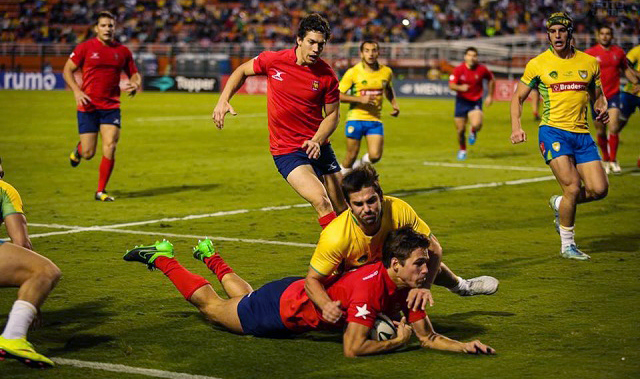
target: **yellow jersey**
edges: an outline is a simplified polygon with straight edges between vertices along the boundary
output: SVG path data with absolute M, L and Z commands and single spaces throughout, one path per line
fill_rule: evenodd
M 23 204 L 20 196 L 16 189 L 8 183 L 0 179 L 0 224 L 6 216 L 16 213 L 23 213 Z
M 376 101 L 375 105 L 351 103 L 349 111 L 347 115 L 347 120 L 372 121 L 380 121 L 381 112 L 384 95 L 387 87 L 392 85 L 392 70 L 387 66 L 380 64 L 378 70 L 371 72 L 365 71 L 365 64 L 361 62 L 347 70 L 347 71 L 341 79 L 339 85 L 339 89 L 341 93 L 346 93 L 355 96 L 359 96 L 376 95 Z
M 587 118 L 587 108 L 589 101 L 588 90 L 601 87 L 600 74 L 600 68 L 596 58 L 575 49 L 575 55 L 568 59 L 563 59 L 555 55 L 551 48 L 528 62 L 521 80 L 527 86 L 538 89 L 543 99 L 544 106 L 540 125 L 546 125 L 575 133 L 589 133 Z
M 640 45 L 638 45 L 629 51 L 629 52 L 626 56 L 630 63 L 630 67 L 637 71 L 640 71 Z M 640 97 L 640 85 L 635 86 L 631 83 L 627 83 L 623 88 L 623 91 Z
M 416 213 L 409 204 L 400 199 L 384 195 L 382 203 L 381 227 L 374 236 L 367 236 L 363 232 L 350 209 L 344 212 L 330 223 L 322 232 L 310 263 L 311 267 L 320 274 L 327 276 L 337 272 L 344 271 L 372 262 L 380 260 L 382 256 L 382 247 L 389 232 L 406 225 L 411 225 L 413 229 L 428 236 L 431 234 L 430 228 Z

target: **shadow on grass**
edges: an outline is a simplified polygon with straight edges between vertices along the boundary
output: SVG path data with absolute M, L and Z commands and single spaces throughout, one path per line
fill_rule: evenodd
M 640 239 L 638 239 L 638 235 L 634 233 L 628 234 L 616 234 L 605 236 L 601 238 L 592 238 L 580 244 L 586 251 L 602 253 L 615 252 L 638 252 L 640 249 Z
M 142 190 L 134 191 L 116 191 L 110 192 L 115 196 L 121 198 L 132 198 L 149 197 L 161 195 L 172 194 L 180 192 L 191 191 L 193 190 L 206 191 L 219 187 L 221 185 L 214 183 L 209 184 L 197 185 L 190 185 L 172 186 L 152 188 Z
M 507 158 L 511 157 L 524 156 L 528 155 L 528 153 L 524 151 L 501 151 L 503 152 L 483 153 L 479 153 L 474 157 L 479 158 L 485 158 L 496 159 Z

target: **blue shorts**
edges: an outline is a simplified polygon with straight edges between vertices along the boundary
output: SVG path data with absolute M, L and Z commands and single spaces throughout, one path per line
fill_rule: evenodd
M 312 159 L 308 157 L 305 151 L 299 150 L 292 153 L 280 155 L 274 155 L 273 157 L 276 167 L 285 180 L 292 171 L 299 166 L 306 165 L 311 165 L 316 175 L 320 178 L 324 175 L 339 172 L 341 169 L 330 143 L 322 145 L 320 149 L 321 153 L 319 159 Z
M 346 137 L 359 140 L 364 136 L 371 135 L 384 135 L 383 130 L 383 125 L 381 121 L 377 121 L 350 120 L 346 122 L 345 127 Z
M 634 95 L 626 92 L 622 92 L 620 102 L 620 106 L 622 118 L 626 120 L 635 112 L 636 108 L 640 108 L 640 97 Z
M 78 128 L 79 134 L 90 133 L 98 133 L 100 129 L 100 124 L 108 124 L 117 126 L 119 129 L 121 126 L 121 113 L 120 109 L 112 109 L 108 110 L 97 110 L 90 112 L 83 112 L 79 111 L 77 112 Z
M 303 279 L 302 277 L 289 277 L 268 283 L 247 295 L 238 303 L 237 311 L 241 324 L 244 333 L 260 337 L 283 337 L 292 334 L 290 330 L 286 328 L 282 321 L 280 313 L 280 299 L 284 291 L 294 282 Z
M 475 101 L 471 101 L 460 97 L 456 97 L 455 107 L 455 111 L 454 116 L 457 117 L 467 117 L 468 113 L 474 110 L 482 110 L 482 99 Z
M 609 98 L 607 98 L 608 105 L 608 109 L 616 108 L 619 109 L 621 108 L 621 97 L 619 92 L 618 92 Z M 592 107 L 592 116 L 595 121 L 596 116 L 595 112 Z
M 600 159 L 597 146 L 589 133 L 576 133 L 544 125 L 539 127 L 539 145 L 541 153 L 547 164 L 553 159 L 565 155 L 574 156 L 576 164 L 586 163 L 593 161 L 599 161 Z

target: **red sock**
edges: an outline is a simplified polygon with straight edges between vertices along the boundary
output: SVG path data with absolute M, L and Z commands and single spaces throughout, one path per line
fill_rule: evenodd
M 334 219 L 338 216 L 337 215 L 335 211 L 332 211 L 332 212 L 326 215 L 319 218 L 318 221 L 320 225 L 322 228 L 323 229 Z
M 101 192 L 105 190 L 107 184 L 113 170 L 115 159 L 109 159 L 103 156 L 102 158 L 99 170 L 99 182 L 97 192 Z
M 610 159 L 608 151 L 608 144 L 607 137 L 605 136 L 597 135 L 598 145 L 599 146 L 602 154 L 603 161 L 610 161 Z
M 78 142 L 77 146 L 77 150 L 81 155 L 82 153 L 82 147 L 81 142 Z
M 172 282 L 185 299 L 189 300 L 190 298 L 196 290 L 205 285 L 210 284 L 207 280 L 200 276 L 190 272 L 185 268 L 175 259 L 159 256 L 153 263 L 153 265 L 164 273 Z
M 471 133 L 475 134 L 476 133 L 477 133 L 476 129 L 472 127 L 471 129 Z
M 464 141 L 460 143 L 460 150 L 465 150 L 466 152 L 466 141 L 465 143 Z
M 611 161 L 616 161 L 617 153 L 619 142 L 619 134 L 611 134 L 610 133 L 608 142 L 609 146 L 609 154 Z
M 211 257 L 203 259 L 207 266 L 217 277 L 221 283 L 223 277 L 227 274 L 234 272 L 226 262 L 222 258 L 219 254 L 216 253 Z

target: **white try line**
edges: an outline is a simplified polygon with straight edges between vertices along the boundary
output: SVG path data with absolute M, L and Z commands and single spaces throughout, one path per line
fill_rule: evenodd
M 152 122 L 175 121 L 181 121 L 204 120 L 212 120 L 211 115 L 204 115 L 199 115 L 172 116 L 145 117 L 140 117 L 133 119 L 137 122 Z M 268 115 L 265 113 L 239 113 L 235 116 L 228 116 L 235 118 L 248 118 L 265 117 Z
M 152 369 L 148 369 L 117 364 L 113 364 L 98 362 L 86 361 L 62 358 L 51 358 L 57 365 L 66 365 L 81 368 L 87 368 L 107 371 L 121 373 L 142 375 L 151 377 L 175 379 L 221 379 L 216 377 L 197 375 Z
M 487 169 L 505 170 L 520 171 L 550 172 L 549 168 L 533 167 L 511 166 L 493 165 L 466 164 L 460 163 L 433 162 L 427 161 L 422 164 L 428 166 L 448 167 L 459 168 Z

